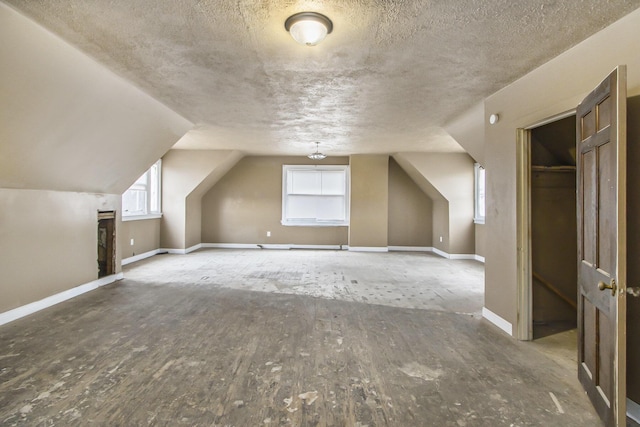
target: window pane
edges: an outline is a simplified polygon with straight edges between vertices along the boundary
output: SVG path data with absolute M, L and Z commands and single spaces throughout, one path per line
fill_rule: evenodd
M 321 175 L 322 179 L 322 195 L 343 195 L 345 192 L 345 175 L 344 171 L 322 171 Z
M 479 169 L 478 190 L 478 210 L 481 217 L 485 217 L 485 171 L 484 167 Z
M 157 182 L 152 182 L 149 193 L 149 213 L 159 213 L 160 209 L 159 200 L 160 202 L 159 191 Z
M 484 221 L 485 215 L 485 169 L 477 163 L 475 166 L 475 221 Z
M 160 213 L 160 160 L 150 168 L 149 173 L 150 180 L 149 187 L 149 213 Z
M 345 215 L 344 196 L 323 196 L 319 201 L 317 205 L 318 209 L 316 214 L 318 220 L 325 220 L 323 221 L 332 220 L 339 221 L 345 219 Z
M 159 160 L 136 181 L 122 196 L 122 203 L 123 215 L 127 216 L 138 215 L 146 215 L 152 213 L 160 213 L 160 193 L 161 189 L 160 184 L 161 161 Z
M 316 219 L 316 197 L 312 196 L 300 196 L 290 195 L 288 199 L 287 219 Z
M 295 170 L 290 172 L 289 177 L 289 185 L 290 183 L 289 192 L 291 194 L 320 194 L 321 192 L 320 173 L 316 171 L 301 171 Z
M 148 181 L 148 176 L 146 172 L 134 183 L 134 185 L 145 186 L 147 185 Z
M 139 190 L 129 190 L 124 193 L 122 202 L 123 206 L 122 208 L 124 213 L 129 215 L 134 214 L 146 214 L 146 208 L 147 192 Z

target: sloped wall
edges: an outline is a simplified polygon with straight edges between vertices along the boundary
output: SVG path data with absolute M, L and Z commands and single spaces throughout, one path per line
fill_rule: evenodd
M 418 183 L 422 181 L 429 187 L 423 190 L 429 194 L 434 202 L 433 223 L 433 244 L 435 248 L 450 254 L 475 254 L 475 229 L 473 221 L 474 209 L 474 161 L 467 153 L 400 153 L 393 156 L 405 170 L 413 172 L 412 178 Z
M 3 68 L 0 89 L 0 187 L 121 194 L 153 163 L 158 159 L 191 127 L 191 123 L 79 51 L 0 2 L 0 62 Z
M 186 249 L 201 243 L 201 198 L 205 191 L 210 188 L 239 161 L 243 154 L 236 151 L 192 150 L 171 150 L 163 157 L 162 180 L 162 202 L 163 216 L 161 224 L 161 247 L 169 249 Z
M 433 245 L 432 231 L 433 223 L 433 202 L 417 185 L 392 157 L 389 162 L 389 198 L 388 237 L 389 246 L 429 247 Z
M 4 4 L 0 3 L 0 228 L 0 313 L 97 280 L 97 210 L 115 210 L 118 216 L 116 238 L 120 237 L 121 194 L 191 127 L 191 123 L 68 44 Z M 121 249 L 117 243 L 117 267 L 119 272 Z

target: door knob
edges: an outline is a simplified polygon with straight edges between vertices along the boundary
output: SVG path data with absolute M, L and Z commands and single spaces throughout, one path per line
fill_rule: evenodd
M 599 290 L 603 291 L 606 289 L 610 289 L 611 291 L 611 295 L 614 297 L 617 289 L 617 286 L 615 280 L 616 279 L 611 279 L 611 280 L 610 284 L 606 284 L 605 282 L 601 281 L 598 283 L 598 286 Z

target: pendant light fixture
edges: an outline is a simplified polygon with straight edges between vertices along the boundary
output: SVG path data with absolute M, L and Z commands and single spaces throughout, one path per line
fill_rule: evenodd
M 313 153 L 308 155 L 307 157 L 313 160 L 322 160 L 326 158 L 327 156 L 324 154 L 319 152 L 319 142 L 316 142 L 316 152 Z
M 314 46 L 321 42 L 326 36 L 332 32 L 333 26 L 332 21 L 327 17 L 321 14 L 314 12 L 302 12 L 290 16 L 285 22 L 285 28 L 298 43 L 310 46 Z

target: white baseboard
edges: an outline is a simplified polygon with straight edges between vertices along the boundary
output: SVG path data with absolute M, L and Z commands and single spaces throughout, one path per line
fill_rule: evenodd
M 343 250 L 345 245 L 311 245 L 289 244 L 246 244 L 224 243 L 202 243 L 200 247 L 205 248 L 239 249 L 280 249 L 284 250 L 297 249 L 306 249 L 329 250 Z
M 442 257 L 453 260 L 475 260 L 484 263 L 484 257 L 480 256 L 476 254 L 450 254 L 441 250 L 436 248 L 432 248 L 432 252 Z
M 429 247 L 407 246 L 388 246 L 388 250 L 391 251 L 412 252 L 433 252 L 433 247 Z
M 43 299 L 8 311 L 0 314 L 0 326 L 57 304 L 98 288 L 123 279 L 123 273 L 121 272 L 114 275 L 107 276 L 93 281 L 64 291 L 50 296 Z
M 190 253 L 194 251 L 202 248 L 202 244 L 200 243 L 184 250 L 186 254 Z
M 122 258 L 122 262 L 121 262 L 123 266 L 138 261 L 151 257 L 161 252 L 159 248 L 154 250 L 150 251 L 140 254 L 123 259 Z
M 287 250 L 291 249 L 291 245 L 287 244 L 258 244 L 257 246 L 262 249 L 268 249 L 283 250 Z
M 482 312 L 483 317 L 505 332 L 511 336 L 513 336 L 513 328 L 512 324 L 485 307 L 483 307 Z
M 348 250 L 354 252 L 387 252 L 389 251 L 388 247 L 358 247 L 350 246 Z
M 201 243 L 185 249 L 184 249 L 162 248 L 158 250 L 158 253 L 163 252 L 165 252 L 171 254 L 175 254 L 184 255 L 190 253 L 203 247 L 203 243 L 202 245 Z
M 289 246 L 292 249 L 301 249 L 322 250 L 343 250 L 342 245 L 303 245 L 293 244 Z
M 474 254 L 449 254 L 443 251 L 433 247 L 413 246 L 364 247 L 344 245 L 310 245 L 288 244 L 264 244 L 210 243 L 202 243 L 199 247 L 206 248 L 239 249 L 284 249 L 282 250 L 297 249 L 340 250 L 347 250 L 357 252 L 384 252 L 395 251 L 418 252 L 432 252 L 447 259 L 458 260 L 475 260 L 484 263 L 484 257 Z M 186 253 L 179 250 L 166 250 L 170 253 Z
M 259 246 L 256 244 L 252 244 L 222 243 L 202 243 L 202 248 L 209 248 L 232 249 L 259 249 Z
M 360 247 L 345 245 L 313 245 L 291 244 L 258 244 L 236 243 L 202 243 L 187 249 L 160 249 L 123 260 L 123 265 L 136 261 L 161 252 L 167 252 L 170 254 L 187 254 L 201 248 L 238 249 L 277 249 L 281 250 L 300 249 L 329 250 L 346 250 L 356 252 L 384 252 L 395 251 L 418 252 L 432 252 L 447 259 L 456 260 L 475 260 L 484 263 L 484 257 L 474 254 L 450 254 L 433 247 L 411 246 L 366 247 Z
M 640 424 L 640 404 L 637 403 L 627 398 L 626 402 L 627 406 L 627 417 L 631 419 L 635 422 L 639 424 Z
M 450 259 L 450 254 L 447 253 L 434 247 L 433 249 L 432 247 L 432 252 L 440 256 L 445 258 Z
M 449 259 L 456 260 L 476 260 L 476 255 L 474 254 L 450 254 L 449 257 Z
M 184 249 L 178 249 L 166 248 L 163 248 L 159 249 L 159 252 L 171 254 L 183 255 L 186 254 L 186 250 Z

